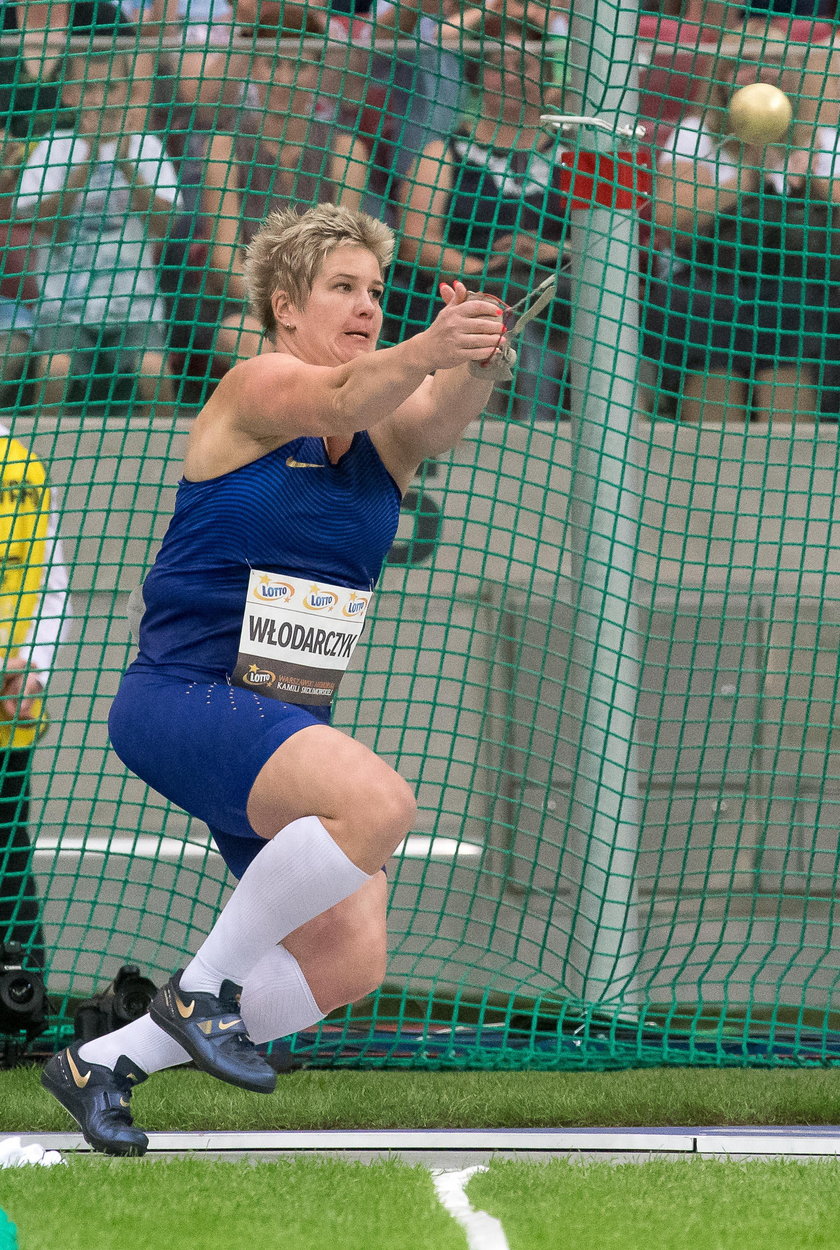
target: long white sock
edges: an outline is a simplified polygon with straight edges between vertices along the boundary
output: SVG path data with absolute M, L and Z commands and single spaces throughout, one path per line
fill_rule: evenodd
M 314 998 L 298 961 L 282 946 L 276 946 L 264 956 L 246 979 L 241 996 L 241 1012 L 251 1040 L 257 1043 L 273 1041 L 313 1026 L 323 1018 L 323 1013 Z M 83 1060 L 112 1068 L 123 1054 L 148 1074 L 188 1062 L 190 1057 L 179 1044 L 155 1024 L 147 1014 L 113 1032 L 84 1044 L 78 1053 Z
M 316 816 L 307 816 L 290 823 L 262 848 L 242 877 L 202 946 L 181 975 L 181 988 L 189 992 L 217 992 L 225 978 L 243 987 L 248 975 L 267 952 L 291 932 L 357 891 L 370 877 L 349 859 Z
M 145 1014 L 119 1029 L 84 1044 L 79 1051 L 80 1058 L 89 1063 L 100 1064 L 113 1069 L 118 1059 L 124 1055 L 137 1065 L 147 1074 L 188 1062 L 191 1058 L 184 1049 Z
M 257 1044 L 276 1040 L 311 1027 L 323 1019 L 323 1013 L 314 998 L 308 983 L 298 962 L 284 946 L 280 945 L 271 949 L 248 975 L 243 986 L 240 1003 L 241 1013 L 252 1041 Z

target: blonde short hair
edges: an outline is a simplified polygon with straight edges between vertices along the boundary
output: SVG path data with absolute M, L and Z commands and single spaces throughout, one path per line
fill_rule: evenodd
M 277 328 L 271 301 L 275 291 L 284 290 L 295 307 L 302 308 L 311 292 L 314 281 L 326 257 L 337 247 L 348 244 L 367 248 L 374 256 L 382 273 L 391 261 L 394 251 L 394 233 L 388 226 L 367 214 L 324 202 L 300 214 L 295 208 L 272 212 L 264 221 L 246 251 L 245 276 L 251 309 L 266 333 L 272 337 Z

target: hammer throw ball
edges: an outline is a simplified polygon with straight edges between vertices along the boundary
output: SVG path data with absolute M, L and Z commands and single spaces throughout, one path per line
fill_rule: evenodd
M 788 96 L 777 87 L 768 83 L 756 82 L 744 86 L 733 93 L 728 110 L 729 132 L 742 142 L 752 145 L 763 145 L 781 142 L 789 130 L 792 119 L 792 107 Z

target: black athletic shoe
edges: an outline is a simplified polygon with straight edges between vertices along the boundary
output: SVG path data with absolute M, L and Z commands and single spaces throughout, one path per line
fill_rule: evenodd
M 208 992 L 180 991 L 180 971 L 158 992 L 150 1005 L 150 1017 L 189 1053 L 197 1068 L 233 1085 L 255 1092 L 272 1093 L 276 1085 L 276 1074 L 252 1043 L 239 1013 L 239 999 L 241 988 L 228 979 L 222 983 L 218 996 Z
M 87 1142 L 96 1150 L 112 1155 L 142 1156 L 148 1148 L 148 1137 L 135 1127 L 129 1110 L 131 1094 L 135 1086 L 146 1079 L 148 1075 L 124 1056 L 120 1057 L 113 1070 L 103 1065 L 88 1063 L 78 1057 L 80 1043 L 76 1043 L 49 1060 L 42 1073 L 41 1083 L 65 1108 L 78 1123 Z

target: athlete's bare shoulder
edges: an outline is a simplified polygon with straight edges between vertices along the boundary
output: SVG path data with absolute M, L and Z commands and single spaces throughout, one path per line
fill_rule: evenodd
M 301 363 L 284 351 L 262 351 L 256 356 L 250 356 L 234 365 L 222 378 L 214 393 L 216 396 L 220 392 L 234 400 L 236 396 L 246 395 L 252 387 L 264 386 L 273 379 L 285 376 Z
M 195 420 L 190 432 L 184 463 L 184 476 L 193 481 L 206 480 L 234 470 L 257 459 L 295 436 L 294 423 L 283 402 L 283 382 L 288 373 L 288 358 L 272 352 L 271 357 L 257 357 L 240 362 L 223 377 Z M 257 419 L 267 402 L 271 402 L 274 420 L 269 424 Z

